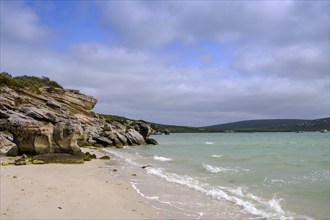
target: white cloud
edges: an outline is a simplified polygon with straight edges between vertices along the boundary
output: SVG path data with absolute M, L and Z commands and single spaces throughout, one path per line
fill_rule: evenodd
M 314 42 L 311 44 L 293 44 L 289 46 L 259 45 L 250 45 L 246 47 L 239 48 L 236 53 L 236 57 L 232 67 L 243 73 L 253 74 L 270 75 L 281 77 L 296 79 L 318 79 L 327 80 L 329 75 L 329 47 L 325 44 L 319 44 Z
M 1 37 L 6 37 L 8 44 L 1 41 L 1 70 L 14 74 L 45 75 L 59 82 L 66 87 L 76 88 L 97 98 L 98 103 L 94 111 L 170 124 L 205 125 L 248 119 L 265 118 L 315 118 L 327 116 L 329 112 L 329 40 L 324 36 L 330 32 L 324 30 L 325 25 L 329 25 L 323 6 L 329 3 L 309 3 L 292 1 L 278 2 L 269 1 L 250 4 L 243 2 L 146 2 L 110 2 L 101 3 L 104 8 L 103 22 L 113 37 L 109 43 L 77 43 L 64 50 L 55 50 L 45 44 L 39 44 L 39 41 L 47 40 L 50 28 L 41 24 L 40 19 L 33 10 L 21 3 L 9 4 L 1 2 L 1 19 L 7 26 L 1 29 Z M 222 45 L 231 58 L 225 61 L 217 61 L 204 50 L 197 58 L 205 61 L 205 66 L 177 65 L 177 54 L 162 54 L 161 49 L 174 42 L 185 43 L 187 49 L 207 39 Z M 308 19 L 313 15 L 313 21 Z M 303 14 L 302 9 L 307 9 Z
M 16 1 L 15 2 L 1 1 L 1 34 L 1 38 L 4 43 L 37 43 L 41 41 L 45 40 L 46 37 L 50 37 L 51 29 L 41 25 L 38 17 L 34 11 L 24 5 L 23 3 Z

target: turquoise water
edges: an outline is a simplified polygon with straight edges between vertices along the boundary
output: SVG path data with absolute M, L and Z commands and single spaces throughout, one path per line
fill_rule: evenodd
M 213 218 L 235 218 L 304 219 L 329 219 L 329 133 L 320 133 L 224 133 L 172 134 L 168 136 L 153 136 L 161 145 L 155 146 L 126 147 L 122 149 L 108 149 L 107 151 L 115 156 L 116 163 L 111 165 L 116 168 L 121 167 L 115 175 L 126 177 L 137 191 L 148 200 L 150 204 L 172 218 L 208 219 Z M 151 165 L 145 169 L 140 169 L 144 165 Z M 137 175 L 131 176 L 132 171 Z

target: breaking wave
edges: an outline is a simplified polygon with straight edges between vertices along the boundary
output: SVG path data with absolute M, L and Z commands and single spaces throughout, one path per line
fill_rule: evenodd
M 167 162 L 170 161 L 174 161 L 172 160 L 174 159 L 165 157 L 157 156 L 156 155 L 152 158 L 155 160 Z
M 247 212 L 263 218 L 283 219 L 292 218 L 294 217 L 291 214 L 286 212 L 282 209 L 281 204 L 284 200 L 274 195 L 273 198 L 268 201 L 253 194 L 247 191 L 247 189 L 243 187 L 234 188 L 217 186 L 211 186 L 207 184 L 202 183 L 197 179 L 187 175 L 181 175 L 174 173 L 167 172 L 161 168 L 149 167 L 146 169 L 147 173 L 157 176 L 169 182 L 178 184 L 184 186 L 202 193 L 213 198 L 221 200 L 226 200 L 240 206 Z

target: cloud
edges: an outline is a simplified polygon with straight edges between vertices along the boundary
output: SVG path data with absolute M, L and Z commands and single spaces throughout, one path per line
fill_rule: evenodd
M 329 49 L 329 45 L 317 43 L 314 43 L 307 44 L 293 44 L 289 46 L 259 45 L 251 45 L 240 48 L 236 51 L 236 56 L 235 60 L 232 64 L 233 68 L 240 72 L 250 74 L 258 74 L 262 75 L 264 74 L 287 78 L 298 79 L 318 79 L 327 80 L 329 75 Z
M 48 37 L 50 37 L 51 29 L 45 26 L 41 25 L 38 17 L 35 12 L 28 7 L 26 7 L 23 3 L 16 1 L 15 2 L 1 1 L 1 36 L 1 40 L 5 43 L 37 43 L 44 40 Z
M 315 38 L 322 39 L 327 41 L 329 32 L 328 24 L 329 24 L 328 18 L 329 2 L 319 1 L 310 2 L 306 1 L 289 1 L 279 2 L 275 1 L 249 2 L 240 1 L 236 2 L 210 1 L 206 3 L 197 1 L 191 2 L 148 2 L 141 1 L 133 2 L 114 2 L 110 1 L 105 3 L 103 10 L 104 16 L 104 23 L 109 26 L 109 30 L 114 29 L 120 36 L 124 38 L 124 43 L 131 45 L 142 47 L 147 46 L 162 47 L 174 40 L 179 40 L 185 42 L 193 42 L 208 39 L 216 39 L 220 42 L 232 42 L 239 43 L 259 41 L 282 43 L 286 44 L 299 41 L 315 40 Z
M 1 22 L 5 23 L 5 28 L 1 28 L 1 36 L 7 40 L 1 42 L 1 70 L 14 74 L 45 75 L 57 81 L 68 88 L 75 88 L 96 97 L 98 101 L 95 111 L 168 124 L 197 125 L 207 125 L 248 119 L 269 118 L 312 118 L 325 117 L 329 112 L 329 29 L 324 27 L 329 24 L 327 9 L 330 3 L 324 2 L 276 1 L 254 2 L 229 2 L 223 1 L 197 2 L 158 2 L 140 1 L 126 2 L 109 1 L 98 3 L 104 35 L 110 34 L 111 38 L 106 42 L 84 42 L 78 41 L 60 50 L 50 46 L 58 40 L 49 36 L 54 27 L 45 24 L 41 15 L 36 14 L 34 10 L 23 3 L 1 2 Z M 79 35 L 79 28 L 71 30 Z M 60 42 L 66 41 L 61 37 Z

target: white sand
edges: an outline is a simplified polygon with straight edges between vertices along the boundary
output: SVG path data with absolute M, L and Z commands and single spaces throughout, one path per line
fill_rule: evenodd
M 144 203 L 143 198 L 138 195 L 132 188 L 129 183 L 117 179 L 111 176 L 104 160 L 97 159 L 78 165 L 50 164 L 42 165 L 35 165 L 17 166 L 11 165 L 5 166 L 1 166 L 1 198 L 1 219 L 159 219 L 164 218 L 157 211 Z M 87 150 L 92 153 L 99 152 L 91 150 Z

